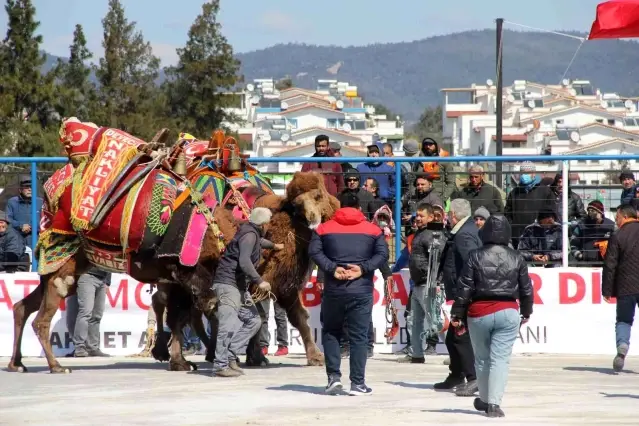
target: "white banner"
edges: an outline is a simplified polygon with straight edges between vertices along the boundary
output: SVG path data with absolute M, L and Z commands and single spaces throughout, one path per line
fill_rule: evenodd
M 601 296 L 601 270 L 593 268 L 530 268 L 530 274 L 535 290 L 535 301 L 534 312 L 530 322 L 522 327 L 514 349 L 516 353 L 601 354 L 606 355 L 615 354 L 615 305 L 606 303 Z M 113 274 L 112 285 L 108 288 L 105 312 L 101 322 L 101 347 L 105 352 L 115 355 L 127 355 L 137 353 L 143 348 L 146 340 L 147 315 L 151 299 L 148 285 L 136 281 L 127 275 Z M 38 286 L 39 278 L 36 273 L 17 273 L 13 274 L 0 274 L 0 356 L 10 356 L 12 352 L 13 336 L 13 305 Z M 392 343 L 387 345 L 384 335 L 387 326 L 383 293 L 383 281 L 380 275 L 376 275 L 373 316 L 376 340 L 375 353 L 391 353 L 403 348 L 406 343 L 404 312 L 409 292 L 408 270 L 395 275 L 396 285 L 394 298 L 402 328 Z M 71 351 L 73 347 L 66 325 L 66 309 L 63 301 L 60 311 L 53 318 L 51 340 L 56 355 L 61 356 Z M 317 343 L 321 348 L 320 299 L 313 277 L 311 283 L 302 292 L 303 301 L 310 314 L 309 324 Z M 41 356 L 43 352 L 31 326 L 35 313 L 27 320 L 22 345 L 24 356 Z M 304 349 L 298 332 L 289 325 L 289 353 L 304 353 Z M 271 336 L 270 353 L 277 349 L 273 308 L 268 320 Z M 445 346 L 440 343 L 438 352 L 446 352 Z M 639 353 L 632 344 L 630 354 Z M 639 332 L 634 331 L 633 338 L 639 339 Z

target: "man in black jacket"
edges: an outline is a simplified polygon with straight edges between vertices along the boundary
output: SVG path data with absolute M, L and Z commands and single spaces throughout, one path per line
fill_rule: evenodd
M 11 226 L 9 220 L 4 212 L 0 211 L 0 272 L 15 272 L 20 269 L 25 269 L 20 267 L 17 263 L 22 261 L 25 256 L 25 245 L 23 237 L 13 228 Z
M 455 300 L 456 295 L 458 274 L 462 271 L 468 260 L 470 252 L 481 247 L 482 243 L 479 237 L 479 230 L 471 218 L 471 204 L 468 200 L 456 199 L 451 202 L 449 216 L 450 222 L 453 227 L 446 245 L 443 261 L 443 271 L 442 275 L 445 287 L 446 301 Z M 434 385 L 434 389 L 450 389 L 457 388 L 456 392 L 458 396 L 472 395 L 477 391 L 477 387 L 472 346 L 468 333 L 459 336 L 453 327 L 449 327 L 446 336 L 445 342 L 450 357 L 449 374 L 445 380 Z
M 373 202 L 374 198 L 372 193 L 362 187 L 362 183 L 360 183 L 360 177 L 359 173 L 356 169 L 352 169 L 345 173 L 344 178 L 345 188 L 337 197 L 341 204 L 347 194 L 355 194 L 359 200 L 359 204 L 363 213 L 364 213 L 370 221 L 375 213 L 369 205 Z
M 261 291 L 270 291 L 271 287 L 269 283 L 263 280 L 256 269 L 261 257 L 263 226 L 270 221 L 272 214 L 268 208 L 253 208 L 248 223 L 242 224 L 227 247 L 218 264 L 213 282 L 213 290 L 217 299 L 217 311 L 218 329 L 215 353 L 214 366 L 215 375 L 219 377 L 236 377 L 244 374 L 237 363 L 238 357 L 247 346 L 249 341 L 260 329 L 261 318 L 249 292 L 249 288 L 251 284 L 257 285 Z
M 325 281 L 321 304 L 322 334 L 328 379 L 326 393 L 335 394 L 342 391 L 340 364 L 340 339 L 343 332 L 344 321 L 348 323 L 349 330 L 351 395 L 363 395 L 372 394 L 372 389 L 365 384 L 365 370 L 367 358 L 367 343 L 373 305 L 373 283 L 374 271 L 381 268 L 388 260 L 389 254 L 382 230 L 376 225 L 368 221 L 360 210 L 357 197 L 351 194 L 328 222 L 320 224 L 312 236 L 309 248 L 309 254 L 313 260 L 325 274 Z
M 429 285 L 437 281 L 438 270 L 429 270 L 430 257 L 434 255 L 433 250 L 443 250 L 445 243 L 445 237 L 441 229 L 435 230 L 430 226 L 434 218 L 434 211 L 433 206 L 427 203 L 421 203 L 416 207 L 415 223 L 417 227 L 411 242 L 409 265 L 410 277 L 414 284 L 410 298 L 410 306 L 412 323 L 410 347 L 406 356 L 397 360 L 402 363 L 425 363 L 424 343 L 425 337 L 430 337 L 433 333 L 431 321 L 428 316 L 433 314 L 429 308 L 432 303 Z
M 508 195 L 504 211 L 505 216 L 508 218 L 512 228 L 512 240 L 513 247 L 517 247 L 519 242 L 519 238 L 523 233 L 524 229 L 535 221 L 539 212 L 543 209 L 556 211 L 556 198 L 549 186 L 542 185 L 540 177 L 535 174 L 536 168 L 533 163 L 526 161 L 520 167 L 520 172 L 519 183 Z
M 539 267 L 556 267 L 561 266 L 562 252 L 563 243 L 562 236 L 562 227 L 557 221 L 557 215 L 555 210 L 549 209 L 542 209 L 538 214 L 537 221 L 526 227 L 519 240 L 517 248 L 526 261 L 532 262 Z
M 639 221 L 637 217 L 637 211 L 632 205 L 624 204 L 617 207 L 616 222 L 619 229 L 610 238 L 606 252 L 602 275 L 602 296 L 610 303 L 612 297 L 616 297 L 616 336 L 617 354 L 613 361 L 613 369 L 618 372 L 622 370 L 629 347 L 632 327 L 636 308 L 639 304 L 639 265 Z
M 581 197 L 568 187 L 567 186 L 568 194 L 568 221 L 575 222 L 586 218 L 586 212 Z M 562 192 L 564 188 L 562 173 L 556 173 L 554 180 L 550 187 L 556 198 L 557 212 L 558 219 L 562 219 L 563 215 Z
M 586 218 L 579 221 L 570 239 L 570 245 L 571 253 L 577 261 L 590 262 L 598 262 L 603 260 L 598 247 L 598 243 L 608 241 L 615 229 L 615 223 L 604 216 L 604 207 L 603 203 L 597 200 L 593 200 L 588 205 Z
M 468 183 L 460 189 L 455 191 L 451 196 L 451 200 L 459 198 L 468 200 L 471 204 L 471 209 L 473 212 L 482 207 L 486 208 L 490 214 L 501 213 L 505 210 L 501 192 L 496 187 L 483 181 L 485 176 L 483 167 L 476 165 L 471 165 L 468 170 Z

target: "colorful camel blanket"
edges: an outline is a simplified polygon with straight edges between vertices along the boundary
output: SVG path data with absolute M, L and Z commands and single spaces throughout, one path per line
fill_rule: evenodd
M 89 223 L 97 205 L 111 186 L 117 184 L 125 167 L 139 152 L 138 147 L 147 143 L 143 141 L 117 129 L 107 128 L 100 128 L 93 138 L 100 138 L 100 142 L 94 157 L 89 164 L 84 163 L 76 170 L 73 185 L 73 198 L 71 214 L 71 223 L 76 231 L 89 231 Z

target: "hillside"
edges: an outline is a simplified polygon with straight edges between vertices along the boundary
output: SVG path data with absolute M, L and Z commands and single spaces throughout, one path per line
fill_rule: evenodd
M 266 49 L 238 55 L 242 63 L 242 71 L 247 79 L 270 77 L 280 78 L 289 74 L 297 86 L 312 88 L 318 78 L 334 78 L 356 84 L 367 101 L 371 103 L 382 103 L 392 110 L 406 115 L 408 120 L 415 120 L 426 106 L 439 104 L 442 100 L 440 89 L 446 87 L 466 87 L 473 83 L 483 83 L 489 78 L 495 80 L 495 30 L 465 32 L 410 42 L 347 47 L 302 45 L 298 44 L 277 45 Z M 544 33 L 504 31 L 504 84 L 510 84 L 517 78 L 552 84 L 558 84 L 580 42 L 574 39 Z M 636 72 L 639 67 L 639 44 L 631 41 L 599 40 L 585 42 L 567 77 L 589 79 L 597 87 L 605 91 L 615 91 L 624 95 L 639 95 L 639 83 Z M 337 74 L 331 74 L 326 70 L 341 62 Z
M 242 71 L 246 79 L 291 76 L 296 86 L 315 89 L 317 79 L 327 78 L 348 81 L 356 85 L 368 103 L 382 103 L 393 111 L 404 115 L 407 120 L 414 122 L 425 107 L 439 104 L 442 100 L 440 89 L 446 87 L 464 87 L 474 83 L 484 83 L 488 78 L 495 79 L 495 30 L 483 30 L 458 33 L 410 42 L 343 47 L 294 44 L 278 45 L 262 50 L 239 54 L 238 58 L 242 61 Z M 509 85 L 517 78 L 552 84 L 559 83 L 563 74 L 580 42 L 574 39 L 544 33 L 504 31 L 504 82 Z M 567 77 L 587 79 L 603 91 L 614 91 L 623 95 L 639 96 L 639 82 L 635 74 L 639 66 L 639 44 L 633 41 L 597 40 L 584 43 Z M 52 56 L 47 62 L 51 64 L 56 59 Z

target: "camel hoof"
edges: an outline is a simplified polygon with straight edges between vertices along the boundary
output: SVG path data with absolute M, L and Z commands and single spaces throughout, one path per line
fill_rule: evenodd
M 191 364 L 187 361 L 181 362 L 171 361 L 173 362 L 169 362 L 169 367 L 168 371 L 191 371 Z
M 317 353 L 310 355 L 307 359 L 307 365 L 310 366 L 324 366 L 325 364 L 325 358 L 323 353 L 321 352 L 317 352 Z
M 18 363 L 10 363 L 7 368 L 7 371 L 11 372 L 26 373 L 28 372 L 28 370 L 26 366 L 25 366 L 20 362 Z
M 197 365 L 194 362 L 188 361 L 187 362 L 191 368 L 192 371 L 197 371 L 198 369 Z
M 50 369 L 51 374 L 69 374 L 73 371 L 69 368 L 61 367 L 62 366 L 58 366 Z

